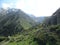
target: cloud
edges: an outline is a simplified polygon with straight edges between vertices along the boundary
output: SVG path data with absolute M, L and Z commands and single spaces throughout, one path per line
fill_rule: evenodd
M 15 8 L 18 8 L 29 14 L 32 14 L 36 16 L 51 16 L 60 6 L 60 0 L 17 0 L 16 3 L 8 3 L 10 4 L 6 3 L 3 3 L 2 6 L 4 8 L 9 8 L 7 7 L 13 8 L 11 7 Z
M 8 3 L 10 4 L 6 3 L 2 3 L 2 8 L 7 9 L 8 8 L 12 8 L 13 7 L 13 3 Z
M 21 0 L 16 3 L 16 7 L 23 10 L 24 12 L 35 15 L 36 16 L 51 16 L 60 6 L 60 0 Z
M 25 7 L 25 3 L 24 0 L 19 0 L 21 1 L 17 1 L 15 4 L 15 8 L 22 9 Z

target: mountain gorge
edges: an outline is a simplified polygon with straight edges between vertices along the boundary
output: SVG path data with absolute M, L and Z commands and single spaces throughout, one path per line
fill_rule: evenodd
M 10 9 L 10 8 L 6 10 L 2 8 L 1 10 L 0 8 L 0 45 L 60 45 L 60 8 L 55 12 L 51 15 L 53 16 L 45 17 L 36 17 L 32 15 L 29 15 L 23 12 L 22 10 L 18 9 L 13 9 L 15 8 Z

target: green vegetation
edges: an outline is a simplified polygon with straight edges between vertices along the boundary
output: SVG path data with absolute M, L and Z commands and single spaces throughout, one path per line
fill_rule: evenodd
M 60 35 L 59 37 L 60 33 L 60 26 L 59 25 L 55 25 L 49 26 L 45 28 L 43 27 L 45 26 L 39 25 L 37 26 L 36 26 L 33 28 L 31 28 L 22 32 L 21 34 L 13 35 L 15 36 L 11 36 L 9 37 L 11 38 L 7 37 L 9 39 L 4 42 L 8 41 L 10 42 L 5 45 L 60 45 Z
M 11 12 L 7 13 L 6 14 L 4 13 L 2 14 L 2 13 L 0 13 L 0 45 L 60 45 L 60 24 L 58 23 L 56 24 L 57 21 L 54 20 L 54 21 L 51 22 L 54 22 L 55 24 L 52 23 L 50 22 L 51 21 L 50 18 L 46 18 L 46 20 L 45 19 L 43 23 L 40 23 L 40 24 L 36 24 L 36 22 L 33 21 L 29 16 L 27 16 L 27 14 L 24 13 L 22 11 L 18 9 L 17 11 L 14 12 L 13 10 Z M 3 17 L 3 18 L 2 18 Z M 55 18 L 54 18 L 55 19 Z M 48 20 L 47 19 L 48 19 Z M 47 22 L 47 23 L 46 23 Z

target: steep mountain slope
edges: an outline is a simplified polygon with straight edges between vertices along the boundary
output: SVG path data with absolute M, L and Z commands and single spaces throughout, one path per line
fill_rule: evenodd
M 8 36 L 9 35 L 15 34 L 22 31 L 23 29 L 27 29 L 33 26 L 34 24 L 35 26 L 35 21 L 32 19 L 25 13 L 19 9 L 16 9 L 12 8 L 14 9 L 10 9 L 4 10 L 6 9 L 0 9 L 0 35 Z
M 54 14 L 50 17 L 46 19 L 45 23 L 48 25 L 55 25 L 60 24 L 60 8 L 54 13 L 52 13 Z

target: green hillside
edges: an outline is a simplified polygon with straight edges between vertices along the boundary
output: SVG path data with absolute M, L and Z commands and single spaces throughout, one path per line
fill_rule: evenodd
M 5 36 L 6 34 L 6 36 L 18 33 L 19 32 L 23 31 L 23 29 L 28 29 L 35 25 L 35 21 L 32 19 L 25 13 L 19 9 L 10 9 L 6 10 L 2 9 L 0 11 L 0 33 L 1 37 L 3 34 Z M 1 12 L 2 12 L 2 13 L 1 14 Z
M 58 11 L 57 13 L 55 13 L 55 16 L 52 15 L 51 17 L 46 17 L 46 19 L 43 21 L 43 23 L 40 23 L 40 24 L 36 25 L 36 22 L 32 19 L 29 16 L 21 11 L 21 10 L 14 9 L 14 10 L 9 9 L 8 12 L 5 12 L 6 14 L 5 15 L 3 14 L 4 12 L 3 13 L 0 13 L 0 15 L 1 17 L 0 17 L 0 45 L 60 45 L 60 24 L 59 23 L 56 23 L 59 20 L 58 15 L 60 15 L 60 12 Z M 57 16 L 57 18 L 55 18 Z M 57 19 L 56 21 L 55 19 Z M 51 23 L 52 21 L 53 23 Z M 59 10 L 59 9 L 58 9 Z M 58 12 L 59 12 L 59 13 Z M 60 17 L 60 16 L 59 17 Z M 53 17 L 53 18 L 52 17 Z M 58 18 L 58 19 L 57 18 Z

